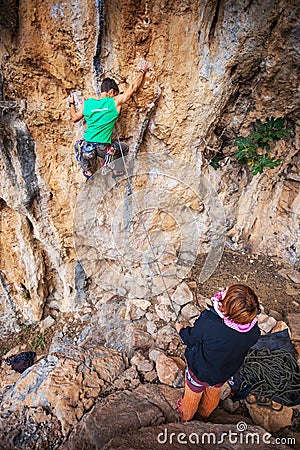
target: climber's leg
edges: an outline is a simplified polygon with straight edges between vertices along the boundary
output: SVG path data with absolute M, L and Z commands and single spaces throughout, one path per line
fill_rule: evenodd
M 93 174 L 92 169 L 92 160 L 96 158 L 95 153 L 91 153 L 91 152 L 88 153 L 83 150 L 84 146 L 87 143 L 82 139 L 77 141 L 76 142 L 74 146 L 76 154 L 76 159 L 80 166 L 83 172 L 83 174 L 86 178 L 90 178 Z

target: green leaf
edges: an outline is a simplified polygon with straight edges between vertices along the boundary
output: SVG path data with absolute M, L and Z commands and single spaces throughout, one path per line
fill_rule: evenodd
M 234 154 L 234 157 L 238 159 L 239 160 L 245 159 L 244 158 L 247 152 L 248 151 L 244 150 L 238 149 L 240 150 L 236 150 Z
M 264 167 L 273 168 L 281 163 L 281 159 L 270 158 L 269 154 L 271 150 L 270 143 L 275 142 L 286 136 L 291 136 L 291 129 L 285 126 L 285 117 L 275 119 L 267 117 L 266 121 L 262 123 L 261 119 L 257 119 L 254 125 L 254 132 L 246 137 L 238 136 L 235 141 L 235 145 L 239 148 L 234 153 L 234 155 L 241 164 L 247 164 L 248 166 L 252 166 L 252 171 L 253 175 L 260 173 L 263 173 Z M 258 153 L 258 149 L 262 150 Z
M 216 155 L 210 162 L 210 164 L 213 168 L 217 170 L 218 169 L 220 168 L 219 161 L 219 159 Z

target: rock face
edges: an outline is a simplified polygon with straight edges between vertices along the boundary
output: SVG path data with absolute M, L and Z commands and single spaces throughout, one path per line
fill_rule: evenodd
M 252 444 L 260 446 L 274 442 L 270 434 L 286 427 L 297 427 L 297 415 L 300 407 L 284 407 L 279 413 L 255 404 L 247 405 L 252 421 L 236 412 L 244 402 L 233 402 L 230 396 L 230 387 L 227 382 L 222 389 L 220 406 L 209 419 L 211 423 L 196 422 L 180 423 L 176 409 L 177 401 L 183 394 L 185 361 L 177 355 L 183 355 L 185 349 L 173 325 L 169 323 L 161 328 L 161 319 L 155 315 L 153 306 L 143 302 L 130 302 L 131 305 L 150 308 L 148 312 L 159 330 L 152 336 L 144 330 L 147 320 L 144 315 L 134 321 L 126 319 L 126 305 L 112 299 L 103 305 L 104 310 L 95 312 L 91 321 L 79 329 L 65 323 L 62 332 L 55 333 L 48 353 L 38 357 L 36 362 L 21 374 L 14 371 L 3 359 L 0 368 L 0 449 L 13 450 L 30 448 L 34 450 L 63 449 L 149 448 L 145 442 L 145 435 L 150 439 L 152 448 L 157 444 L 177 449 L 179 445 L 205 444 L 203 448 L 209 448 L 223 438 L 228 448 L 247 442 L 242 439 L 251 439 Z M 6 353 L 7 358 L 23 350 L 19 346 Z M 265 429 L 246 425 L 254 422 Z M 118 318 L 117 312 L 124 309 L 124 316 Z M 46 327 L 50 320 L 45 319 L 42 323 Z
M 171 450 L 178 450 L 184 447 L 191 450 L 195 448 L 213 450 L 217 444 L 225 445 L 227 450 L 241 449 L 245 448 L 245 442 L 257 445 L 264 450 L 268 450 L 269 446 L 276 443 L 275 438 L 273 438 L 260 427 L 249 427 L 245 433 L 237 433 L 232 425 L 222 425 L 206 424 L 196 421 L 185 424 L 183 432 L 182 424 L 174 423 L 164 426 L 163 425 L 146 429 L 142 428 L 137 432 L 129 432 L 126 436 L 113 438 L 106 446 L 102 447 L 105 450 L 123 450 L 140 449 L 151 450 L 156 443 L 166 449 Z M 283 450 L 289 450 L 289 446 L 283 444 L 279 446 Z M 241 422 L 244 426 L 246 423 Z
M 140 386 L 132 392 L 126 391 L 108 396 L 105 400 L 98 402 L 90 414 L 86 415 L 84 419 L 73 432 L 69 435 L 67 443 L 60 448 L 67 450 L 76 450 L 84 447 L 88 449 L 97 448 L 104 448 L 107 443 L 116 436 L 124 434 L 129 428 L 132 430 L 138 430 L 143 427 L 153 426 L 178 420 L 174 405 L 179 393 L 167 387 L 146 385 Z
M 169 357 L 161 353 L 158 357 L 156 361 L 156 367 L 158 378 L 160 382 L 170 386 L 179 387 L 179 386 L 184 387 L 184 369 L 185 365 L 184 361 L 180 361 L 182 364 L 179 365 L 179 362 L 174 358 Z
M 281 409 L 279 412 L 273 411 L 270 412 L 256 404 L 249 404 L 245 402 L 246 405 L 251 417 L 255 423 L 259 424 L 265 429 L 272 433 L 276 433 L 280 429 L 288 426 L 292 423 L 293 409 L 290 407 L 283 406 L 279 404 L 274 403 L 274 409 Z
M 1 437 L 2 442 L 6 442 L 8 448 L 19 445 L 23 448 L 34 443 L 43 448 L 43 440 L 47 438 L 53 444 L 68 434 L 73 427 L 94 404 L 96 399 L 108 384 L 112 383 L 125 368 L 123 357 L 120 353 L 95 345 L 91 347 L 89 343 L 79 347 L 63 341 L 58 335 L 53 343 L 47 356 L 25 371 L 13 385 L 9 386 L 3 394 L 1 404 L 1 433 L 5 433 Z M 35 427 L 35 434 L 31 427 Z M 23 417 L 21 421 L 16 418 Z
M 276 443 L 269 433 L 257 426 L 249 426 L 244 422 L 240 422 L 236 425 L 220 425 L 195 421 L 183 424 L 177 423 L 177 417 L 174 409 L 179 393 L 169 388 L 160 386 L 150 386 L 144 385 L 132 392 L 126 391 L 117 394 L 113 394 L 97 404 L 93 409 L 78 425 L 69 436 L 67 442 L 59 448 L 66 450 L 76 450 L 80 448 L 105 450 L 126 449 L 154 449 L 158 448 L 179 449 L 183 446 L 190 449 L 197 448 L 214 449 L 217 442 L 227 449 L 244 448 L 245 443 L 256 445 L 260 448 L 267 449 L 268 445 Z M 283 450 L 289 447 L 281 445 Z
M 297 1 L 280 1 L 247 2 L 243 0 L 221 2 L 216 0 L 198 3 L 191 0 L 182 3 L 174 1 L 127 3 L 121 0 L 114 0 L 108 3 L 87 1 L 65 2 L 31 0 L 24 3 L 9 1 L 2 9 L 0 52 L 1 61 L 0 88 L 1 116 L 0 151 L 1 183 L 0 187 L 1 257 L 0 278 L 3 294 L 1 301 L 4 309 L 14 317 L 18 312 L 30 323 L 41 318 L 45 303 L 57 302 L 62 310 L 70 311 L 87 297 L 87 277 L 92 276 L 78 260 L 72 237 L 73 213 L 83 178 L 72 154 L 75 138 L 82 135 L 83 125 L 70 124 L 66 98 L 70 89 L 76 90 L 76 99 L 98 94 L 102 74 L 113 76 L 123 90 L 134 77 L 136 64 L 145 56 L 153 67 L 138 95 L 124 107 L 118 126 L 119 135 L 134 147 L 144 124 L 147 129 L 141 149 L 145 153 L 172 154 L 199 168 L 219 194 L 227 217 L 227 239 L 232 247 L 278 255 L 293 265 L 299 255 L 298 221 L 299 205 L 299 158 L 297 116 L 296 110 L 299 99 L 297 72 Z M 273 146 L 272 152 L 283 160 L 280 166 L 255 177 L 231 157 L 235 137 L 250 132 L 252 121 L 286 115 L 292 130 L 292 137 Z M 179 215 L 179 228 L 164 204 L 164 214 L 145 219 L 158 250 L 162 252 L 161 268 L 167 271 L 180 259 L 181 268 L 192 255 L 180 255 L 179 237 L 186 215 Z M 142 298 L 149 294 L 146 281 L 154 275 L 145 262 L 137 268 L 144 282 L 121 286 L 118 295 L 127 295 L 131 298 Z M 203 206 L 199 200 L 183 193 L 184 187 L 181 180 L 181 204 L 175 202 L 172 211 L 188 208 L 200 217 Z M 147 255 L 146 238 L 139 239 L 141 213 L 136 216 L 137 224 L 135 244 L 140 252 Z M 203 231 L 203 249 L 211 239 L 209 231 L 212 220 L 207 220 Z M 222 168 L 215 170 L 208 162 L 216 155 L 220 156 Z M 169 234 L 168 240 L 157 239 L 157 229 L 162 229 Z M 118 261 L 115 251 L 108 250 L 106 261 Z M 150 117 L 149 104 L 161 94 Z M 106 225 L 114 215 L 113 210 L 107 210 Z M 171 180 L 162 187 L 172 192 Z M 116 263 L 116 272 L 125 270 Z

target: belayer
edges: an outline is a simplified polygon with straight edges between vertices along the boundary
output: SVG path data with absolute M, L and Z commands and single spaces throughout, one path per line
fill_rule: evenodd
M 198 410 L 201 420 L 206 420 L 218 405 L 220 398 L 220 391 L 223 384 L 241 367 L 249 349 L 256 343 L 260 335 L 257 316 L 260 312 L 257 296 L 250 287 L 240 284 L 235 284 L 214 295 L 211 308 L 202 312 L 193 327 L 185 327 L 179 322 L 174 325 L 186 347 L 185 356 L 186 360 L 185 383 L 184 395 L 178 402 L 177 409 L 183 421 L 190 421 Z
M 112 135 L 115 123 L 121 111 L 122 105 L 131 98 L 134 93 L 139 89 L 143 81 L 145 73 L 149 70 L 149 65 L 147 61 L 143 60 L 138 67 L 138 74 L 130 86 L 121 94 L 117 83 L 112 78 L 105 78 L 102 82 L 100 87 L 101 93 L 99 98 L 88 98 L 77 112 L 75 107 L 74 96 L 69 95 L 70 118 L 75 123 L 84 117 L 86 121 L 86 129 L 84 133 L 84 139 L 78 140 L 75 144 L 76 158 L 80 165 L 86 178 L 90 178 L 93 174 L 92 163 L 96 160 L 97 156 L 104 159 L 103 165 L 108 167 L 111 161 L 120 157 L 128 152 L 129 148 L 126 143 L 120 141 L 121 150 L 117 142 L 112 142 Z M 113 176 L 117 176 L 119 173 L 113 170 Z

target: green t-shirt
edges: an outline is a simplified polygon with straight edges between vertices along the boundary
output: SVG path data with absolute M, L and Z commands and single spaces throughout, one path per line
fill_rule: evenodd
M 115 101 L 112 97 L 105 97 L 101 99 L 95 99 L 91 98 L 85 101 L 84 104 L 83 114 L 84 114 L 86 120 L 87 126 L 86 130 L 84 134 L 84 139 L 89 142 L 111 143 L 111 138 L 114 126 L 119 114 L 116 108 Z

